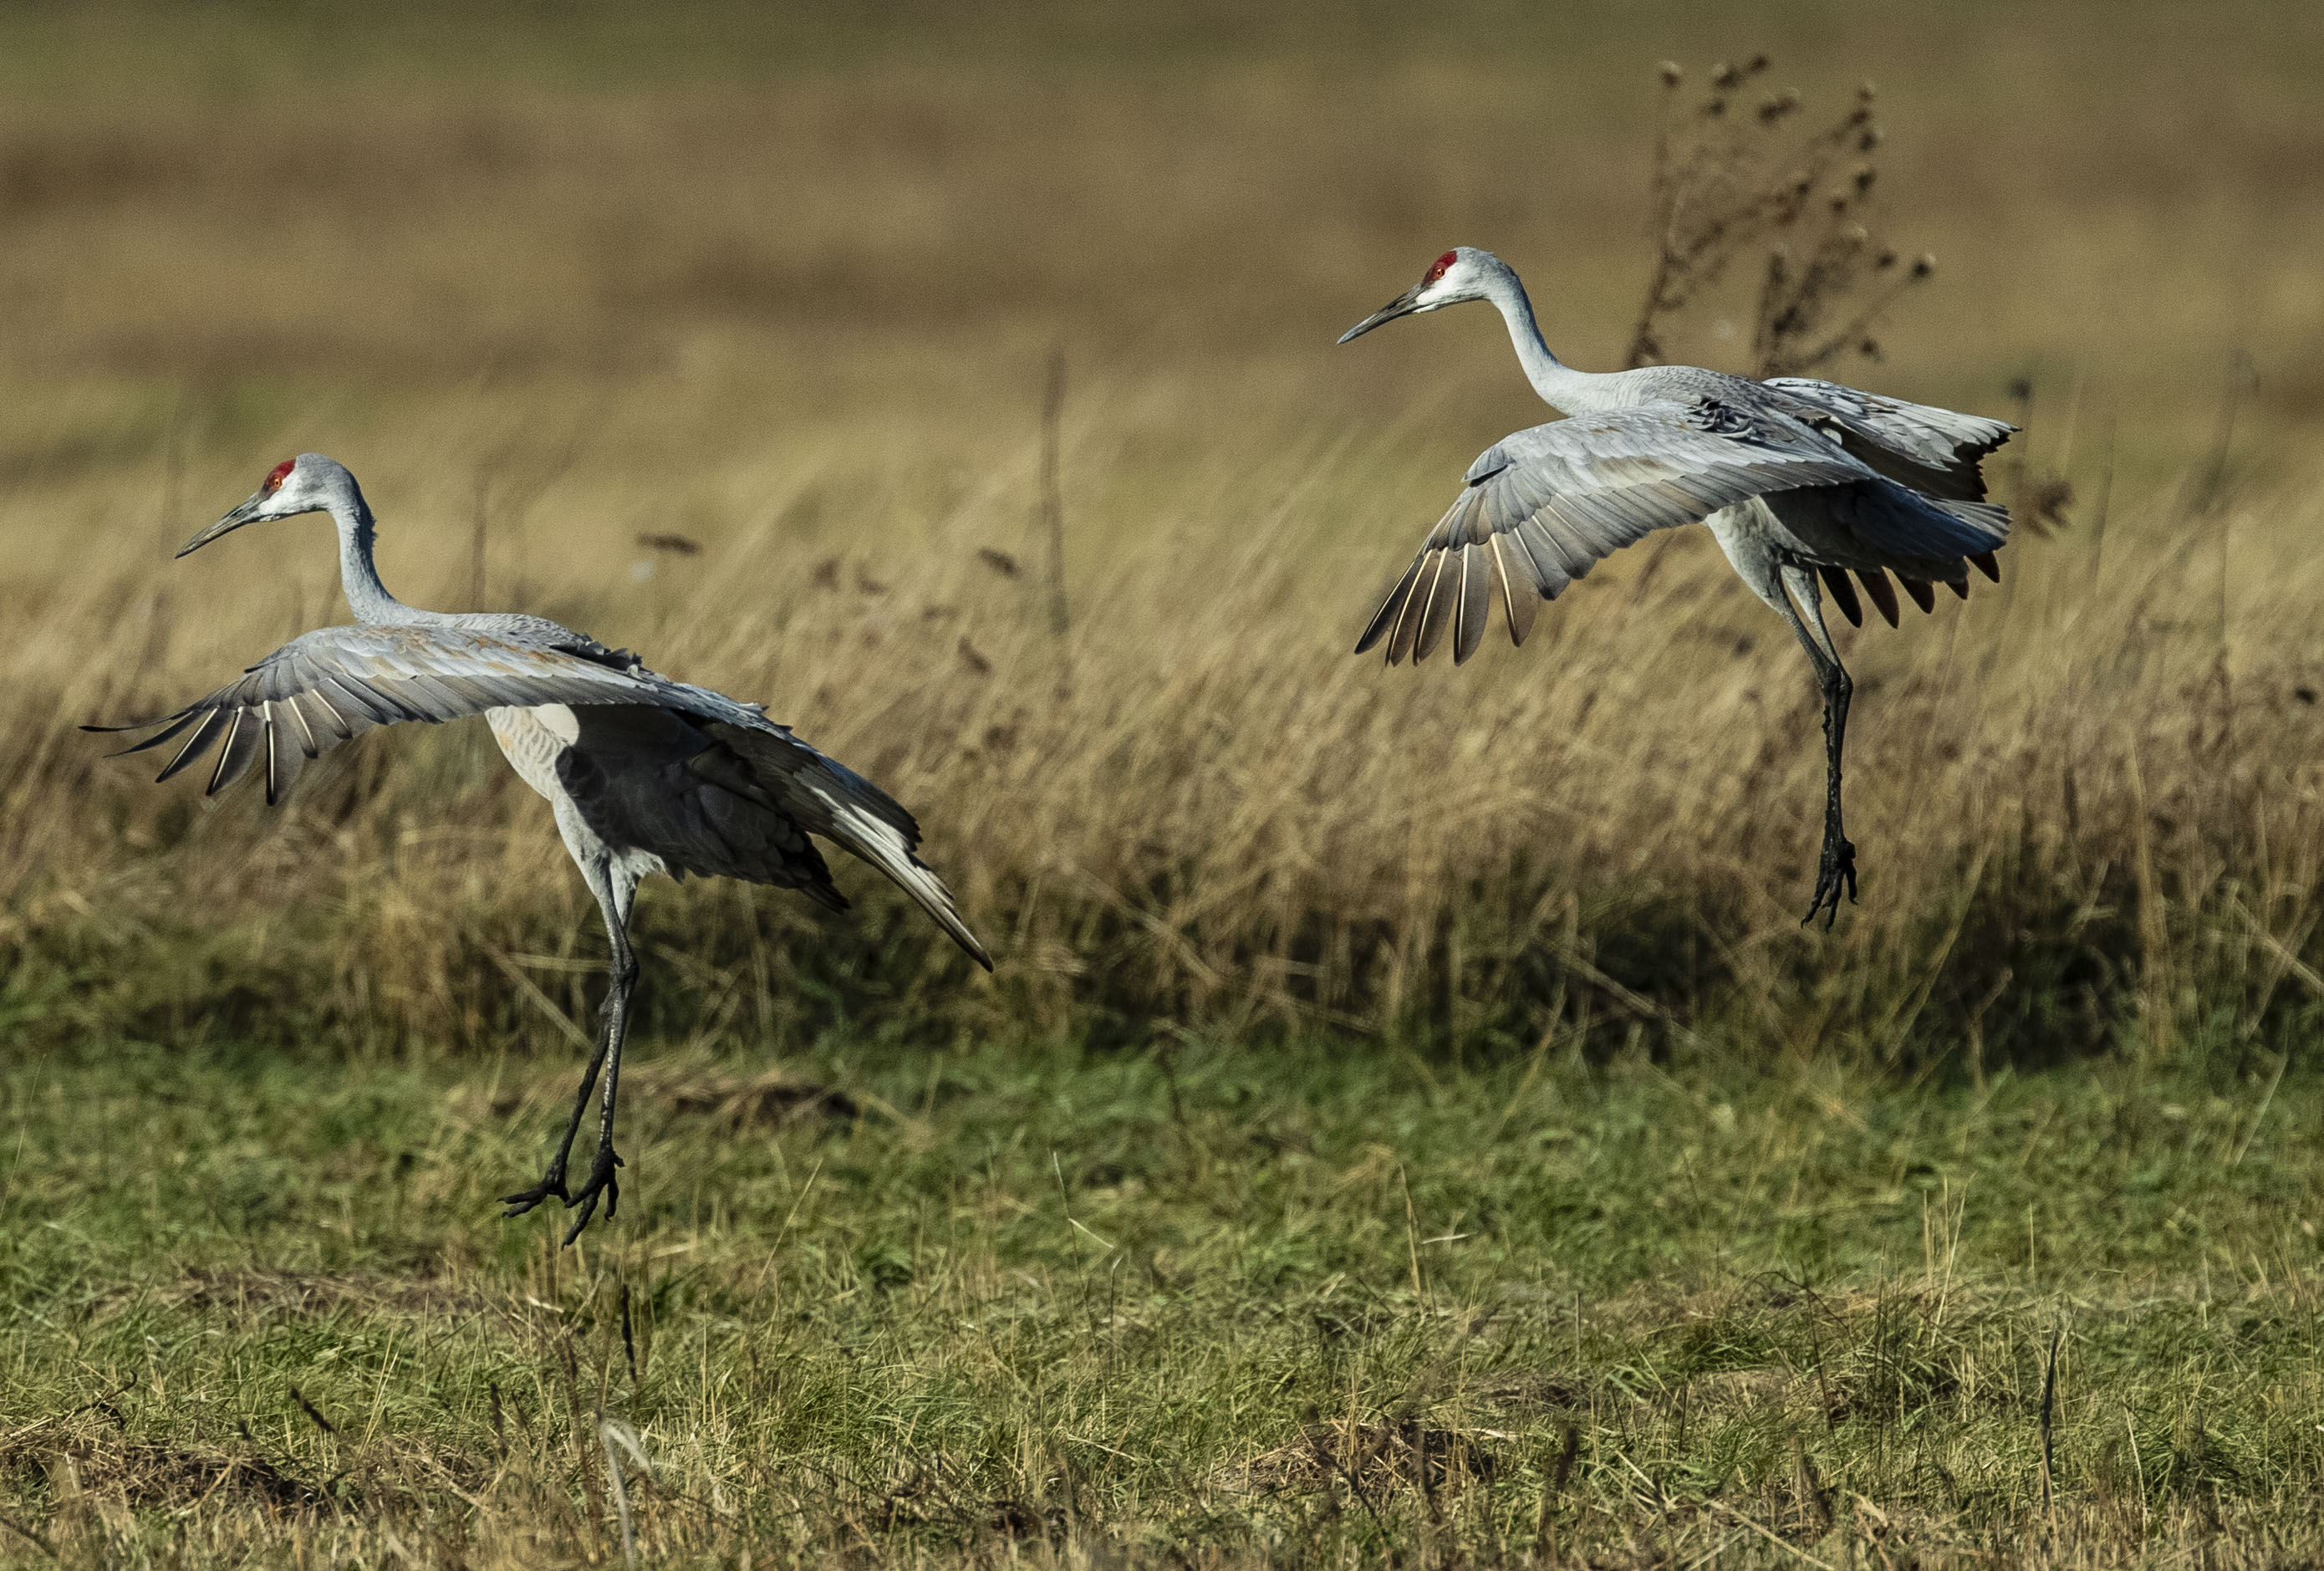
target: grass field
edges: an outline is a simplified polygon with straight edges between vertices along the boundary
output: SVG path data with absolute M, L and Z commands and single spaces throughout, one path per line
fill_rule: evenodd
M 1157 1054 L 1018 1046 L 939 1055 L 848 1043 L 783 1066 L 679 1056 L 638 1073 L 622 1219 L 560 1255 L 549 1222 L 493 1220 L 489 1197 L 530 1164 L 567 1086 L 542 1065 L 393 1059 L 327 1067 L 283 1050 L 109 1047 L 10 1068 L 0 1273 L 14 1332 L 0 1356 L 0 1453 L 16 1562 L 105 1563 L 564 1565 L 619 1555 L 621 1491 L 640 1563 L 1482 1564 L 1978 1565 L 2297 1564 L 2324 1547 L 2315 1219 L 2324 1083 L 2310 1075 L 2051 1070 L 1939 1090 L 1810 1067 L 1777 1075 L 1626 1054 L 1592 1067 L 1565 1038 L 1526 1058 L 1466 1066 L 1298 1044 L 1264 1053 L 1194 1038 Z M 598 1426 L 637 1435 L 651 1476 Z
M 1093 5 L 362 9 L 254 2 L 0 8 L 0 1563 L 599 1564 L 622 1552 L 606 1446 L 626 1479 L 640 1561 L 1475 1562 L 2292 1564 L 2318 1554 L 2314 1040 L 2324 1012 L 2324 14 L 2293 4 L 1689 7 Z M 1643 293 L 1659 59 L 1708 70 L 1764 49 L 1818 116 L 1877 82 L 1881 234 L 1938 264 L 1837 376 L 2027 425 L 1993 476 L 2005 498 L 2072 487 L 2061 530 L 2022 532 L 1968 603 L 1851 636 L 1850 818 L 1865 892 L 1831 935 L 1800 932 L 1821 804 L 1815 697 L 1790 642 L 1693 531 L 1611 560 L 1512 649 L 1391 672 L 1345 650 L 1478 449 L 1542 416 L 1481 307 L 1331 345 L 1451 243 L 1488 245 L 1525 272 L 1554 346 L 1587 368 L 1617 364 Z M 562 1257 L 488 1204 L 537 1162 L 598 984 L 597 920 L 546 818 L 478 733 L 374 735 L 308 773 L 287 808 L 153 785 L 72 726 L 177 705 L 341 609 L 320 523 L 274 524 L 172 563 L 184 538 L 304 448 L 347 461 L 381 512 L 386 581 L 417 604 L 538 610 L 747 698 L 895 790 L 999 962 L 988 981 L 859 867 L 844 918 L 736 885 L 650 886 L 622 1215 Z M 1038 518 L 1041 389 L 1061 353 L 1065 577 L 1052 584 Z M 1748 269 L 1673 328 L 1672 357 L 1739 366 Z

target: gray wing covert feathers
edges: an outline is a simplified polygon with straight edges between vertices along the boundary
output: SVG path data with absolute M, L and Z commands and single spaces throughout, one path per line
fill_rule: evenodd
M 1834 434 L 1845 450 L 1886 477 L 1943 501 L 1980 502 L 1987 496 L 1980 459 L 2002 446 L 2017 429 L 2006 422 L 1885 397 L 1817 378 L 1770 378 L 1759 385 L 1780 399 L 1801 420 Z
M 1712 513 L 1769 492 L 1867 479 L 1867 467 L 1798 425 L 1706 398 L 1691 403 L 1659 402 L 1562 420 L 1516 433 L 1486 451 L 1468 470 L 1465 487 L 1381 605 L 1355 648 L 1360 654 L 1386 638 L 1388 663 L 1425 658 L 1452 629 L 1455 663 L 1465 661 L 1481 642 L 1492 597 L 1500 596 L 1513 642 L 1523 642 L 1539 600 L 1554 599 L 1602 558 L 1656 530 L 1699 522 Z
M 294 639 L 230 684 L 167 716 L 125 725 L 85 727 L 101 732 L 161 728 L 124 752 L 141 752 L 184 737 L 182 744 L 157 779 L 167 780 L 220 746 L 205 793 L 218 793 L 263 760 L 268 804 L 278 802 L 306 761 L 376 725 L 411 721 L 440 723 L 502 707 L 654 703 L 725 719 L 747 712 L 731 700 L 559 650 L 528 646 L 488 633 L 440 625 L 337 625 Z

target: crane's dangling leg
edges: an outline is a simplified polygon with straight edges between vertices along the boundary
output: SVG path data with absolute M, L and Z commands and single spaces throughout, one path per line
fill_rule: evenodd
M 612 950 L 610 984 L 600 1013 L 606 1050 L 598 1142 L 588 1179 L 567 1204 L 580 1211 L 563 1240 L 569 1246 L 590 1221 L 601 1192 L 609 1221 L 616 1214 L 619 1188 L 614 1170 L 623 1164 L 613 1143 L 622 1053 L 625 1040 L 629 999 L 639 969 L 627 937 L 627 922 L 637 880 L 637 873 L 606 856 L 599 861 L 590 880 L 606 924 Z
M 608 988 L 601 1008 L 593 1057 L 586 1066 L 568 1123 L 542 1179 L 531 1188 L 504 1197 L 508 1217 L 521 1215 L 551 1196 L 582 1211 L 564 1240 L 569 1244 L 589 1220 L 601 1190 L 606 1197 L 606 1216 L 613 1217 L 619 1195 L 613 1170 L 622 1164 L 612 1143 L 612 1127 L 617 1095 L 620 1058 L 626 1031 L 629 996 L 638 968 L 626 934 L 638 874 L 601 850 L 576 861 L 600 906 L 611 948 Z M 602 1067 L 605 1076 L 599 1142 L 589 1178 L 577 1197 L 567 1191 L 565 1176 L 570 1151 Z
M 1819 588 L 1814 570 L 1785 563 L 1780 572 L 1793 605 L 1779 605 L 1813 666 L 1823 702 L 1828 776 L 1824 828 L 1816 884 L 1810 910 L 1803 919 L 1803 927 L 1823 914 L 1827 931 L 1836 919 L 1843 887 L 1849 903 L 1858 900 L 1854 849 L 1842 829 L 1842 752 L 1852 686 L 1822 617 Z
M 530 1188 L 503 1197 L 506 1217 L 520 1216 L 552 1196 L 570 1206 L 572 1199 L 566 1184 L 566 1171 L 570 1151 L 608 1050 L 603 1012 L 595 1037 L 593 1055 L 586 1067 L 568 1123 L 557 1149 L 540 1180 Z

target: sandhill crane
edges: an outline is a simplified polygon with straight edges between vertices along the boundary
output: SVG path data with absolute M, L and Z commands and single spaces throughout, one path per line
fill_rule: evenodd
M 158 779 L 167 780 L 219 744 L 205 794 L 215 794 L 262 764 L 267 803 L 279 801 L 306 760 L 374 726 L 402 721 L 443 722 L 482 713 L 514 771 L 550 804 L 563 840 L 597 902 L 610 940 L 610 978 L 593 1051 L 567 1127 L 539 1184 L 503 1198 L 512 1217 L 554 1196 L 579 1212 L 564 1238 L 569 1244 L 588 1223 L 602 1193 L 610 1219 L 618 1203 L 613 1125 L 630 994 L 638 969 L 626 931 L 637 883 L 647 873 L 727 876 L 797 890 L 835 910 L 846 907 L 810 834 L 822 836 L 873 864 L 905 890 L 978 964 L 991 970 L 991 957 L 957 913 L 946 887 L 915 856 L 920 832 L 911 815 L 881 790 L 768 719 L 761 707 L 655 674 L 632 655 L 530 615 L 437 613 L 403 605 L 383 586 L 374 563 L 374 519 L 352 474 L 331 458 L 309 452 L 276 466 L 255 494 L 189 541 L 180 557 L 251 522 L 325 512 L 337 527 L 344 591 L 356 624 L 309 632 L 275 652 L 235 682 L 161 720 L 91 730 L 160 729 L 127 753 L 185 739 Z M 588 1178 L 577 1195 L 567 1189 L 566 1165 L 602 1066 L 604 1083 L 598 1143 Z
M 1607 555 L 1655 530 L 1704 521 L 1742 580 L 1789 624 L 1813 666 L 1823 706 L 1829 785 L 1817 883 L 1805 922 L 1836 918 L 1841 892 L 1856 900 L 1855 849 L 1841 829 L 1841 756 L 1852 685 L 1822 618 L 1819 578 L 1853 624 L 1862 621 L 1851 571 L 1892 627 L 1898 620 L 1892 570 L 1925 613 L 1937 581 L 1966 598 L 1969 564 L 1998 580 L 1994 551 L 2007 540 L 2007 512 L 1986 501 L 1979 461 L 2012 434 L 2011 425 L 1804 378 L 1748 379 L 1694 367 L 1661 365 L 1602 374 L 1567 367 L 1546 347 L 1518 276 L 1492 253 L 1462 246 L 1439 256 L 1417 284 L 1342 335 L 1342 344 L 1397 318 L 1481 299 L 1499 308 L 1533 389 L 1568 418 L 1518 432 L 1486 450 L 1466 472 L 1464 488 L 1383 601 L 1355 646 L 1360 654 L 1386 639 L 1388 662 L 1425 659 L 1452 629 L 1456 665 L 1477 649 L 1497 593 L 1513 643 L 1523 643 L 1540 600 L 1553 599 Z

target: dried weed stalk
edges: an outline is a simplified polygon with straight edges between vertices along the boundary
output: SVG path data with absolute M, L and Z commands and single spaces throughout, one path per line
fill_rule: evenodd
M 1683 70 L 1665 61 L 1653 178 L 1655 261 L 1626 361 L 1632 367 L 1659 363 L 1670 326 L 1739 263 L 1764 254 L 1751 347 L 1752 373 L 1764 377 L 1812 372 L 1849 350 L 1877 361 L 1882 352 L 1870 329 L 1900 294 L 1932 275 L 1933 260 L 1925 255 L 1906 264 L 1879 234 L 1874 205 L 1882 130 L 1873 116 L 1873 87 L 1865 84 L 1845 113 L 1801 136 L 1795 130 L 1805 107 L 1798 91 L 1758 89 L 1770 64 L 1764 53 L 1741 65 L 1715 66 L 1701 100 L 1682 104 Z

